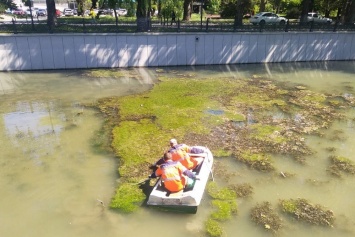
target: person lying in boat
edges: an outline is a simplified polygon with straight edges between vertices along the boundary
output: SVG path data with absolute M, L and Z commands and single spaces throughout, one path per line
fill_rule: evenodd
M 167 151 L 172 154 L 172 160 L 174 161 L 178 161 L 185 167 L 190 170 L 192 170 L 196 168 L 203 160 L 203 158 L 191 157 L 189 153 L 193 154 L 197 154 L 204 153 L 204 150 L 197 146 L 193 146 L 191 147 L 185 144 L 178 144 L 176 139 L 171 139 L 170 142 L 170 149 Z M 149 167 L 154 170 L 155 169 L 160 165 L 164 163 L 164 159 L 162 158 L 161 158 L 154 164 Z
M 174 161 L 172 159 L 172 155 L 170 152 L 166 152 L 163 157 L 164 163 L 159 166 L 156 171 L 152 173 L 148 178 L 152 178 L 161 177 L 165 188 L 169 191 L 172 192 L 178 192 L 185 188 L 186 184 L 193 184 L 193 181 L 197 179 L 196 175 L 184 167 L 180 162 Z
M 204 153 L 205 151 L 199 147 L 197 146 L 189 146 L 185 144 L 179 144 L 175 138 L 171 139 L 170 138 L 169 144 L 170 142 L 170 147 L 169 151 L 175 149 L 179 149 L 185 151 L 186 153 L 190 153 L 195 154 Z

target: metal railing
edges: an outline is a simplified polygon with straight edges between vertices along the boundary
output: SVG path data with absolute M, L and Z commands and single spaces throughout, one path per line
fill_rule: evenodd
M 257 25 L 247 24 L 237 25 L 233 22 L 220 21 L 207 19 L 207 20 L 199 22 L 182 22 L 178 20 L 172 24 L 170 21 L 162 19 L 156 19 L 152 20 L 148 19 L 146 31 L 151 32 L 305 32 L 330 31 L 334 32 L 345 31 L 355 31 L 355 24 L 341 24 L 337 22 L 330 24 L 318 24 L 310 23 L 302 24 L 298 22 L 288 22 L 283 25 Z M 31 17 L 27 17 L 19 20 L 14 18 L 10 21 L 0 23 L 0 33 L 11 33 L 15 34 L 22 33 L 80 33 L 130 33 L 137 32 L 138 30 L 136 21 L 126 22 L 128 21 L 120 21 L 116 25 L 115 20 L 102 18 L 95 20 L 87 18 L 59 18 L 56 27 L 52 28 L 49 28 L 45 19 L 38 18 L 34 18 L 32 23 Z

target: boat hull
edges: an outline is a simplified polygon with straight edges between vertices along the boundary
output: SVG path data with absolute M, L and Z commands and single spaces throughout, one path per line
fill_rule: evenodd
M 194 183 L 192 188 L 181 190 L 180 192 L 172 193 L 165 189 L 160 178 L 156 183 L 148 199 L 147 204 L 149 206 L 156 207 L 160 209 L 179 211 L 183 212 L 196 213 L 198 207 L 202 199 L 207 182 L 212 171 L 213 160 L 213 156 L 210 150 L 206 147 L 198 146 L 197 148 L 201 149 L 205 152 L 196 154 L 190 154 L 192 157 L 203 158 L 203 160 L 199 168 L 195 170 L 197 178 Z

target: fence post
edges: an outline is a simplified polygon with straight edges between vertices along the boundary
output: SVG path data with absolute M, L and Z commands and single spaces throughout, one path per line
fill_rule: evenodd
M 85 20 L 86 19 L 82 18 L 83 22 L 83 32 L 86 33 L 87 33 L 86 30 Z
M 264 26 L 264 24 L 260 24 L 259 22 L 259 29 L 260 27 L 259 32 L 263 32 Z
M 177 28 L 177 32 L 180 32 L 180 21 L 178 17 Z
M 15 34 L 19 33 L 17 31 L 15 18 L 12 18 L 12 22 L 14 27 L 14 34 Z
M 285 32 L 288 32 L 289 30 L 289 20 L 287 20 L 285 28 Z
M 210 18 L 207 18 L 206 25 L 206 32 L 208 32 L 209 24 Z
M 334 25 L 333 32 L 337 32 L 336 31 L 338 25 L 338 21 L 337 19 Z

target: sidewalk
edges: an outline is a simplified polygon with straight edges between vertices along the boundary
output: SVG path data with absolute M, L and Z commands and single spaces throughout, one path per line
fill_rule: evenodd
M 0 22 L 3 21 L 12 21 L 12 16 L 0 14 Z

